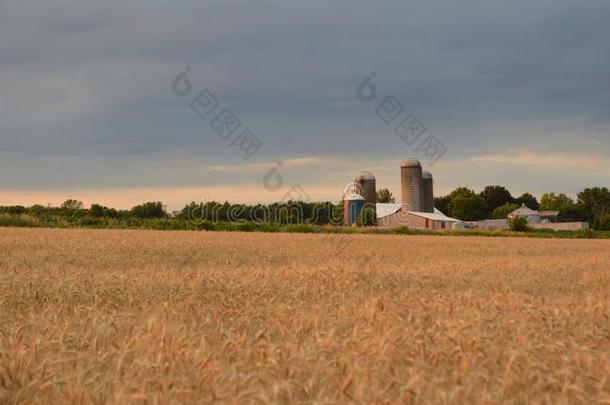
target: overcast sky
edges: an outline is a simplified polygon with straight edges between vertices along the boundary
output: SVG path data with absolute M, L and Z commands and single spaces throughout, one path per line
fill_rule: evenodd
M 59 203 L 69 197 L 126 208 L 145 200 L 164 200 L 172 209 L 202 198 L 246 202 L 279 200 L 297 184 L 313 200 L 339 200 L 344 185 L 361 169 L 375 173 L 379 187 L 388 187 L 398 195 L 399 160 L 416 155 L 434 175 L 437 195 L 462 185 L 478 189 L 488 184 L 504 184 L 515 194 L 553 191 L 574 194 L 586 186 L 609 184 L 610 170 L 610 2 L 566 0 L 494 2 L 487 0 L 355 1 L 102 1 L 1 1 L 0 10 L 0 204 Z M 409 146 L 393 130 L 407 114 L 414 114 L 426 131 Z M 227 107 L 242 124 L 225 140 L 211 128 L 212 120 Z M 219 102 L 215 110 L 202 118 L 189 104 L 206 88 Z M 387 124 L 374 111 L 390 95 L 402 105 L 402 113 Z M 263 143 L 246 161 L 237 139 L 246 128 Z M 433 165 L 421 145 L 432 134 L 446 151 Z M 171 82 L 187 68 L 192 91 L 176 96 Z M 376 96 L 371 102 L 358 97 L 358 86 L 372 73 Z M 280 162 L 281 185 L 268 171 Z

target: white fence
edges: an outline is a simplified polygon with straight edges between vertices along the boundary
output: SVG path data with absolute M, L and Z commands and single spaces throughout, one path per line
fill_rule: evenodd
M 529 224 L 530 227 L 534 229 L 551 229 L 557 231 L 561 230 L 570 231 L 574 231 L 585 230 L 589 229 L 589 224 L 586 222 L 561 222 L 557 223 L 537 224 Z

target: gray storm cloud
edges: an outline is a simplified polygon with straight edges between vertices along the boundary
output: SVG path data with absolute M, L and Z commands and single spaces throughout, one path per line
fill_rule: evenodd
M 356 86 L 373 71 L 380 96 L 393 95 L 447 146 L 447 161 L 492 154 L 517 154 L 523 150 L 538 153 L 608 154 L 610 147 L 608 108 L 610 97 L 610 4 L 606 1 L 503 1 L 437 1 L 311 1 L 298 3 L 275 1 L 141 1 L 84 3 L 79 1 L 30 2 L 4 1 L 0 6 L 0 170 L 0 189 L 130 186 L 141 185 L 159 186 L 233 183 L 236 175 L 215 174 L 213 180 L 203 167 L 241 164 L 240 156 L 224 142 L 188 107 L 188 101 L 171 93 L 170 82 L 186 65 L 195 90 L 209 88 L 265 145 L 254 159 L 265 162 L 304 156 L 333 156 L 379 163 L 413 153 L 377 117 L 371 107 L 356 98 Z M 511 184 L 510 172 L 503 170 L 488 182 Z M 558 185 L 559 175 L 549 170 L 539 181 Z M 310 173 L 309 181 L 322 183 L 327 176 L 322 170 Z M 462 177 L 450 176 L 459 185 L 469 183 L 467 169 Z M 243 182 L 257 182 L 256 178 L 243 174 Z M 574 178 L 567 188 L 580 186 Z

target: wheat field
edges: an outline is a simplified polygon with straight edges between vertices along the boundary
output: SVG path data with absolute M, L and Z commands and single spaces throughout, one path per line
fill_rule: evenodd
M 0 403 L 376 403 L 610 403 L 610 245 L 609 241 L 382 235 L 348 235 L 21 229 L 0 228 Z

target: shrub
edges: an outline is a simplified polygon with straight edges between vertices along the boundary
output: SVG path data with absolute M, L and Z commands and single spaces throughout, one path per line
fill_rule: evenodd
M 515 216 L 517 217 L 508 218 L 508 222 L 509 228 L 511 231 L 520 232 L 525 232 L 529 230 L 527 218 L 523 217 Z
M 294 225 L 288 225 L 283 229 L 287 232 L 292 233 L 315 233 L 319 232 L 317 227 L 303 224 L 296 224 Z
M 375 226 L 377 223 L 376 213 L 374 209 L 365 207 L 366 208 L 363 208 L 360 214 L 357 219 L 357 225 L 360 226 Z
M 14 216 L 10 215 L 2 214 L 0 216 L 0 226 L 5 227 L 39 227 L 40 225 L 39 221 L 35 218 L 25 215 Z

